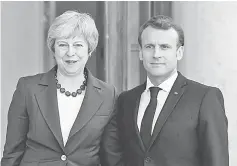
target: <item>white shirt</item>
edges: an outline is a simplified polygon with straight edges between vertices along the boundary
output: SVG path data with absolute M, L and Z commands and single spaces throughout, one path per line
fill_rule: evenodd
M 159 115 L 167 98 L 172 87 L 178 75 L 178 74 L 176 71 L 175 73 L 162 83 L 159 86 L 162 90 L 159 91 L 157 98 L 157 105 L 153 120 L 151 134 L 153 133 L 153 130 Z M 151 82 L 149 78 L 147 76 L 147 83 L 146 88 L 142 94 L 141 95 L 139 107 L 137 119 L 137 125 L 140 132 L 141 124 L 142 120 L 146 109 L 150 101 L 150 92 L 149 88 L 154 86 Z
M 61 93 L 58 89 L 57 91 L 58 106 L 59 112 L 60 122 L 61 130 L 63 138 L 64 145 L 66 145 L 70 131 L 73 125 L 81 107 L 85 94 L 85 90 L 79 95 L 78 95 L 75 97 L 70 96 L 68 97 L 64 94 L 66 93 Z

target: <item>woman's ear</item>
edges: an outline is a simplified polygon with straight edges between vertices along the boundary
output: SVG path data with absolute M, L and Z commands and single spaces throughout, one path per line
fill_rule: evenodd
M 177 60 L 181 60 L 183 58 L 184 52 L 184 46 L 180 46 L 177 50 L 176 52 Z
M 91 57 L 92 53 L 90 50 L 88 53 L 89 57 Z
M 55 53 L 55 46 L 53 44 L 51 51 L 53 53 Z

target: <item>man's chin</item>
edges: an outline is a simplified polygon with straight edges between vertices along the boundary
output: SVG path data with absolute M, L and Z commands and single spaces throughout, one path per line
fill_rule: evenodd
M 151 77 L 156 78 L 154 77 L 161 78 L 169 78 L 172 74 L 174 71 L 164 71 L 160 70 L 158 71 L 153 71 L 148 73 Z
M 154 72 L 150 72 L 150 75 L 154 77 L 162 77 L 166 75 L 167 75 L 167 73 L 163 71 L 152 71 Z

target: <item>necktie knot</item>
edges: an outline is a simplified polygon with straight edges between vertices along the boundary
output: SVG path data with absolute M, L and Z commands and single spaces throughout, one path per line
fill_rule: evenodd
M 150 93 L 151 99 L 157 98 L 158 92 L 162 89 L 158 87 L 150 87 L 149 90 L 150 88 Z

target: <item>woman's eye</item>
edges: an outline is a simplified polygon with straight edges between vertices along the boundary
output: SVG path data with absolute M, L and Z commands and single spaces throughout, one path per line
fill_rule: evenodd
M 74 44 L 74 46 L 78 47 L 82 47 L 84 45 L 80 44 Z
M 59 44 L 59 47 L 67 47 L 67 44 Z

